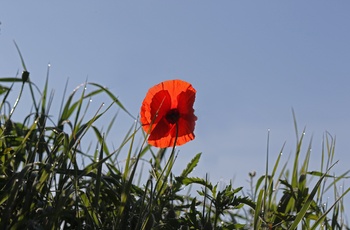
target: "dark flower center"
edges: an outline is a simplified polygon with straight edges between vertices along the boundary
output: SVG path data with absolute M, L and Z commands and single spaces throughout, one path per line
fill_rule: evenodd
M 168 111 L 165 117 L 168 122 L 172 124 L 174 124 L 178 121 L 180 117 L 180 113 L 179 113 L 178 109 L 172 109 Z

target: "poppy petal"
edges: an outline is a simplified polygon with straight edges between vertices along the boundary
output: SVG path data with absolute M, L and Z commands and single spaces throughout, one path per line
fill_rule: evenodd
M 171 124 L 169 124 L 166 120 L 162 119 L 155 127 L 151 133 L 148 139 L 149 144 L 150 144 L 157 147 L 164 148 L 168 147 L 173 146 L 175 139 L 174 137 L 173 139 L 171 134 L 175 129 L 175 125 Z
M 170 108 L 171 104 L 171 100 L 170 96 L 168 92 L 164 90 L 162 90 L 150 96 L 146 97 L 142 105 L 141 110 L 141 122 L 143 125 L 143 129 L 147 132 L 152 132 L 156 125 L 165 115 Z M 152 128 L 150 127 L 152 124 Z
M 177 108 L 179 110 L 180 114 L 194 114 L 193 103 L 194 105 L 195 97 L 195 91 L 189 90 L 182 92 L 177 96 L 178 105 Z
M 149 144 L 161 148 L 172 147 L 176 139 L 175 145 L 182 145 L 195 138 L 194 131 L 197 118 L 194 114 L 193 103 L 194 105 L 196 91 L 191 84 L 181 80 L 168 80 L 170 81 L 165 81 L 158 84 L 149 89 L 143 102 L 141 108 L 141 124 L 144 131 L 150 134 L 148 140 Z
M 177 97 L 183 92 L 190 90 L 195 92 L 194 87 L 193 89 L 192 85 L 187 82 L 180 80 L 167 80 L 169 81 L 165 81 L 157 85 L 158 86 L 158 90 L 166 90 L 168 91 L 170 96 L 172 99 L 172 108 L 176 108 L 178 106 L 178 102 Z

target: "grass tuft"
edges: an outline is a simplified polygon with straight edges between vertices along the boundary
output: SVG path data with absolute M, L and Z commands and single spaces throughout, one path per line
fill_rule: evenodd
M 245 196 L 246 190 L 242 187 L 235 188 L 231 183 L 224 186 L 209 181 L 208 176 L 201 178 L 191 175 L 200 160 L 202 153 L 195 154 L 179 175 L 174 174 L 173 170 L 178 154 L 175 148 L 155 150 L 147 144 L 147 135 L 143 133 L 139 123 L 134 122 L 124 136 L 119 146 L 110 145 L 107 137 L 122 113 L 137 121 L 116 96 L 106 88 L 97 83 L 85 82 L 77 87 L 66 97 L 69 88 L 67 82 L 58 114 L 54 114 L 51 109 L 54 105 L 54 91 L 49 92 L 48 84 L 50 66 L 48 66 L 46 80 L 41 91 L 31 81 L 22 56 L 15 42 L 24 71 L 21 78 L 0 78 L 0 93 L 3 97 L 0 108 L 0 229 L 7 229 L 144 229 L 331 229 L 350 229 L 346 222 L 345 206 L 343 201 L 350 188 L 344 188 L 344 180 L 348 179 L 350 170 L 337 176 L 331 174 L 338 161 L 334 161 L 336 140 L 328 132 L 323 136 L 320 169 L 310 169 L 312 140 L 307 144 L 306 153 L 302 151 L 305 144 L 305 129 L 299 134 L 294 110 L 293 115 L 297 140 L 291 166 L 287 161 L 283 163 L 282 153 L 285 146 L 276 155 L 269 150 L 269 133 L 267 142 L 266 171 L 264 175 L 258 175 L 254 172 L 249 173 L 250 185 L 249 195 Z M 29 87 L 29 95 L 25 95 L 26 100 L 31 100 L 32 108 L 26 112 L 19 107 L 25 87 Z M 92 108 L 90 100 L 99 96 L 107 98 L 110 103 L 102 104 L 96 109 Z M 119 111 L 107 123 L 108 113 L 115 108 Z M 19 93 L 12 102 L 12 90 L 19 86 Z M 195 192 L 184 194 L 184 187 L 188 192 L 192 186 L 200 188 Z M 329 204 L 328 197 L 332 193 L 335 201 Z M 270 158 L 276 156 L 274 165 L 268 164 Z M 102 118 L 107 128 L 98 126 Z

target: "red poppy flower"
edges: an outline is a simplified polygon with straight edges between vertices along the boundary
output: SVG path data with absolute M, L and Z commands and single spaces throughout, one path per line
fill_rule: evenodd
M 176 139 L 176 145 L 182 145 L 194 139 L 195 137 L 194 133 L 195 123 L 197 118 L 194 114 L 193 103 L 194 105 L 196 91 L 191 84 L 181 80 L 168 80 L 158 84 L 149 89 L 143 102 L 141 108 L 141 122 L 144 131 L 149 134 L 148 143 L 151 145 L 162 148 L 171 147 L 174 145 Z

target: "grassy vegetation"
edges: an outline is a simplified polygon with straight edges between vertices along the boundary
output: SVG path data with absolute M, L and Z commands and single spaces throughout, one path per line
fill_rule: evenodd
M 191 173 L 199 162 L 201 154 L 196 154 L 179 175 L 175 175 L 172 170 L 177 156 L 174 148 L 164 149 L 155 149 L 147 145 L 147 138 L 137 122 L 130 129 L 119 147 L 111 147 L 106 141 L 106 137 L 113 126 L 116 116 L 111 119 L 105 132 L 97 124 L 98 119 L 105 119 L 105 113 L 112 107 L 117 107 L 126 114 L 132 116 L 114 94 L 100 84 L 87 82 L 63 99 L 59 114 L 50 114 L 53 99 L 48 88 L 48 75 L 44 87 L 40 91 L 31 79 L 21 56 L 23 70 L 21 78 L 0 78 L 1 85 L 0 90 L 2 98 L 0 108 L 0 229 L 7 229 L 350 229 L 346 222 L 343 198 L 350 190 L 339 191 L 340 186 L 347 177 L 348 172 L 336 177 L 330 171 L 335 167 L 334 156 L 335 141 L 330 134 L 325 134 L 319 170 L 309 171 L 309 164 L 311 153 L 311 142 L 305 154 L 302 152 L 304 141 L 304 130 L 300 134 L 295 123 L 297 140 L 292 167 L 285 163 L 281 163 L 281 154 L 278 154 L 274 165 L 266 165 L 266 172 L 263 176 L 250 172 L 251 188 L 235 188 L 230 184 L 219 189 L 218 183 L 212 183 L 206 178 L 191 177 Z M 101 94 L 111 99 L 112 103 L 95 111 L 93 116 L 89 117 L 89 100 Z M 13 115 L 19 110 L 18 103 L 24 96 L 32 101 L 33 107 L 18 120 L 13 120 Z M 87 132 L 91 132 L 98 146 L 93 150 L 80 147 L 90 141 L 85 141 Z M 190 194 L 184 194 L 183 189 L 192 185 L 199 186 L 199 190 Z M 17 86 L 19 93 L 15 101 L 11 101 L 9 96 Z M 326 202 L 325 194 L 333 194 L 335 203 Z M 137 174 L 142 173 L 146 179 L 139 184 Z M 136 144 L 138 136 L 144 137 L 142 144 Z M 25 88 L 29 89 L 29 95 L 22 95 Z M 126 159 L 118 159 L 121 153 L 125 153 Z M 267 158 L 276 156 L 268 151 Z M 148 166 L 143 169 L 141 161 Z M 81 163 L 82 158 L 86 164 Z

